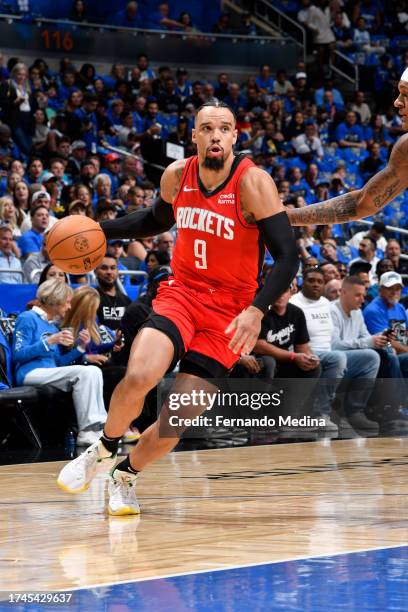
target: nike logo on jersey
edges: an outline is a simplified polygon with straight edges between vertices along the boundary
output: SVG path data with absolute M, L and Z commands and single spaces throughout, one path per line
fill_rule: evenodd
M 176 215 L 177 228 L 190 229 L 200 231 L 230 240 L 234 240 L 234 227 L 235 223 L 233 219 L 224 216 L 220 214 L 205 209 L 185 207 L 178 207 Z
M 190 188 L 186 186 L 185 185 L 183 191 L 185 192 L 198 191 L 198 188 Z

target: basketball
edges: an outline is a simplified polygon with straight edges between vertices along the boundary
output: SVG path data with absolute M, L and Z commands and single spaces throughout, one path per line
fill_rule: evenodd
M 89 272 L 95 269 L 103 259 L 106 251 L 106 238 L 99 224 L 90 218 L 78 215 L 72 215 L 59 220 L 52 228 L 47 235 L 45 245 L 50 259 L 53 263 L 67 273 L 74 274 L 81 274 Z

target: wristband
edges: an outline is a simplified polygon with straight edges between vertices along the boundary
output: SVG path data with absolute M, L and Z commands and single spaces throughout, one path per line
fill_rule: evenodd
M 292 352 L 289 353 L 290 359 L 290 361 L 294 361 L 296 357 L 296 353 L 292 351 Z

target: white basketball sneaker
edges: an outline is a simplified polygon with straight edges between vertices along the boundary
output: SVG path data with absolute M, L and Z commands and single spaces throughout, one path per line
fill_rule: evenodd
M 118 469 L 114 469 L 111 474 L 108 485 L 108 492 L 109 496 L 108 511 L 109 515 L 116 516 L 131 515 L 140 514 L 140 507 L 136 497 L 136 490 L 137 474 L 132 474 L 126 471 L 121 471 Z
M 89 486 L 92 480 L 98 473 L 109 472 L 114 466 L 116 462 L 116 456 L 106 449 L 100 440 L 98 440 L 90 446 L 79 456 L 64 466 L 59 475 L 57 481 L 58 486 L 63 490 L 69 493 L 80 493 L 86 490 Z

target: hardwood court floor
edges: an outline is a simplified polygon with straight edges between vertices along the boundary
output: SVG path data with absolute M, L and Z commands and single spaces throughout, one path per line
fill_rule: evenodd
M 70 496 L 57 489 L 55 481 L 62 462 L 7 466 L 0 467 L 1 498 L 0 505 L 0 590 L 59 590 L 244 565 L 394 546 L 408 543 L 408 439 L 388 439 L 384 438 L 253 447 L 174 453 L 144 472 L 138 485 L 142 511 L 141 517 L 107 518 L 104 506 L 104 478 L 99 476 L 87 492 L 77 496 Z

